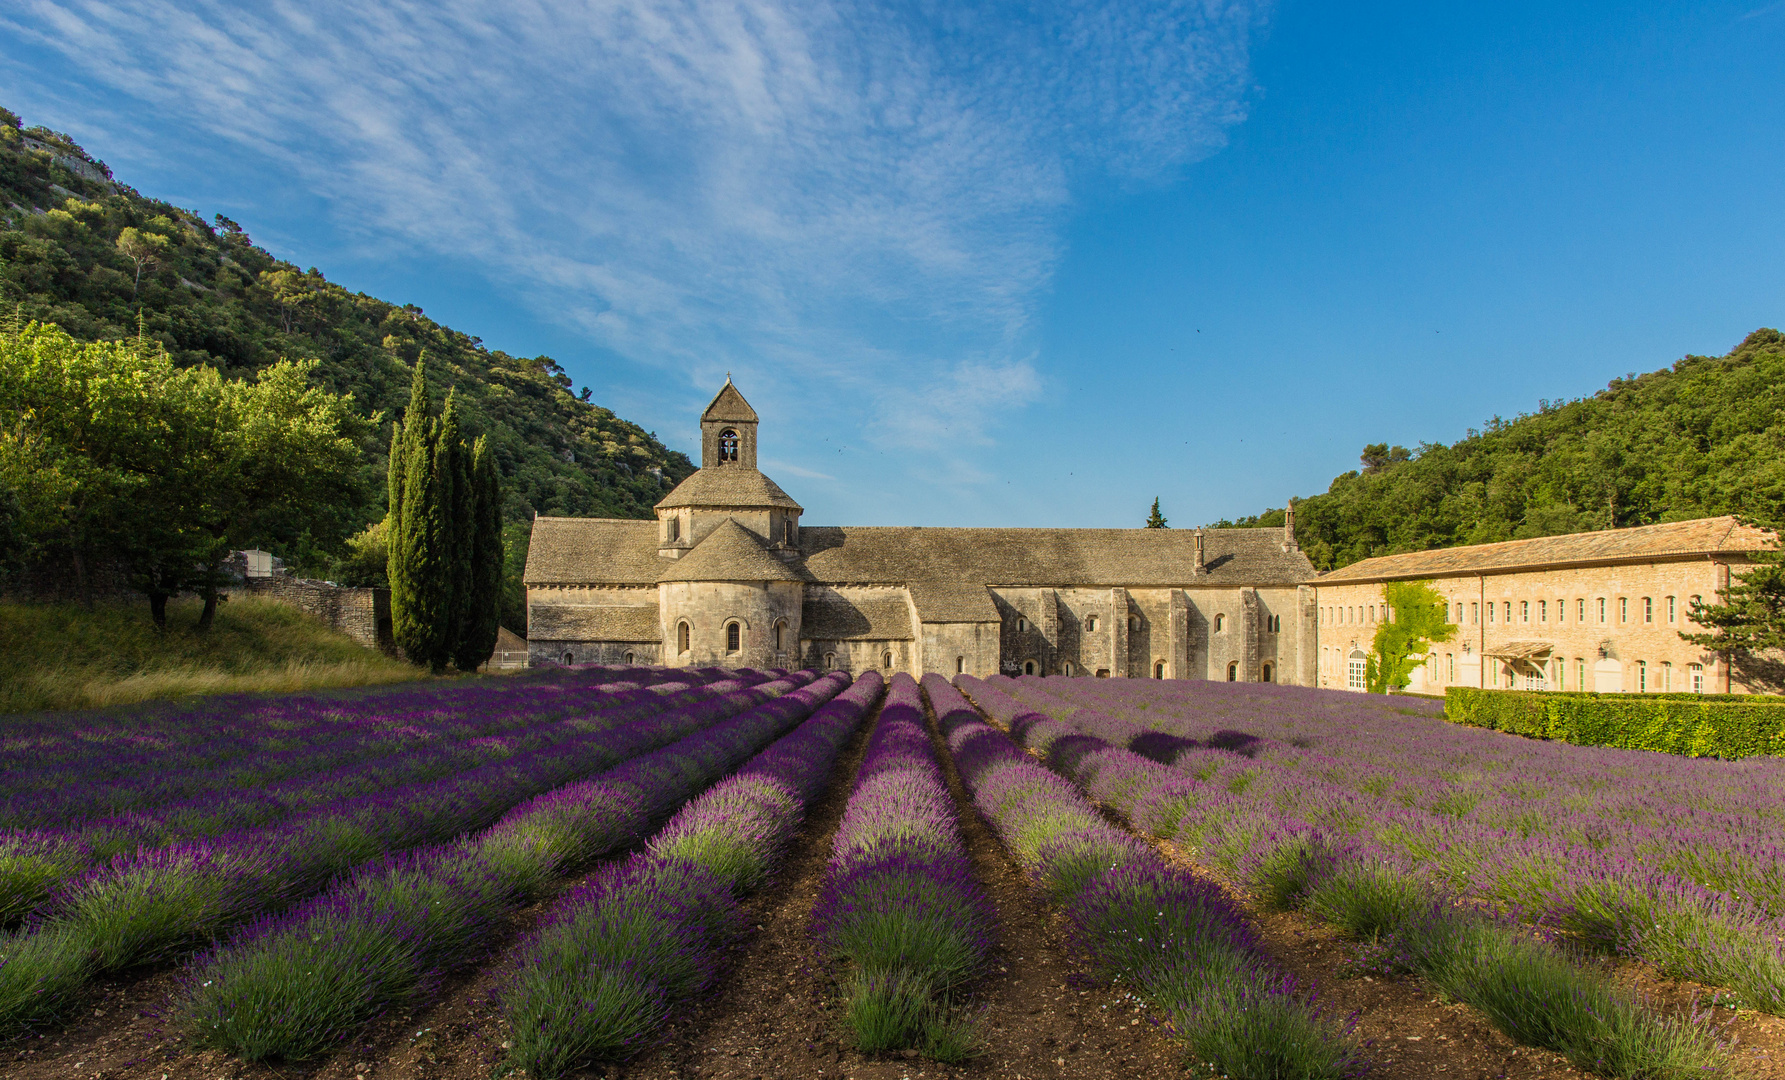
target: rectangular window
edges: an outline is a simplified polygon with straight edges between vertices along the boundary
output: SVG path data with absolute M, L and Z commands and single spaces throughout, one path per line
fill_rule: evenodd
M 1661 688 L 1663 692 L 1671 692 L 1672 688 L 1672 667 L 1671 662 L 1664 661 L 1661 666 Z
M 1606 623 L 1607 617 L 1607 600 L 1602 597 L 1598 599 L 1598 622 L 1602 625 Z
M 1493 625 L 1495 620 L 1496 605 L 1491 602 L 1487 605 L 1487 621 L 1488 625 Z
M 1652 599 L 1648 597 L 1643 597 L 1642 604 L 1643 620 L 1644 624 L 1653 624 L 1653 603 Z
M 1705 693 L 1703 668 L 1701 664 L 1694 663 L 1689 666 L 1688 672 L 1689 686 L 1690 692 L 1697 694 Z
M 1627 623 L 1629 618 L 1628 609 L 1628 597 L 1619 597 L 1619 623 L 1623 624 Z
M 1479 625 L 1479 602 L 1472 602 L 1470 605 L 1470 618 L 1471 624 Z
M 1669 624 L 1675 623 L 1677 618 L 1677 609 L 1676 597 L 1670 595 L 1666 598 L 1667 612 L 1667 620 Z
M 1586 609 L 1586 603 L 1584 598 L 1577 598 L 1577 622 L 1581 623 L 1585 623 L 1587 618 Z
M 1588 689 L 1586 678 L 1586 665 L 1584 659 L 1577 658 L 1576 662 L 1577 670 L 1577 684 L 1576 689 L 1579 691 L 1584 691 Z
M 1530 623 L 1530 603 L 1527 601 L 1520 601 L 1520 619 L 1521 623 Z
M 1548 610 L 1547 600 L 1541 600 L 1538 602 L 1539 618 L 1539 623 L 1547 623 Z
M 1351 690 L 1365 690 L 1365 661 L 1361 659 L 1351 659 L 1348 664 L 1348 685 Z
M 1455 657 L 1454 653 L 1449 653 L 1447 657 L 1448 676 L 1446 681 L 1454 682 L 1455 678 Z
M 1513 620 L 1512 615 L 1512 603 L 1509 601 L 1504 601 L 1504 620 L 1506 625 L 1511 625 Z
M 1648 674 L 1646 661 L 1638 660 L 1637 665 L 1638 687 L 1638 692 L 1646 692 L 1648 688 Z

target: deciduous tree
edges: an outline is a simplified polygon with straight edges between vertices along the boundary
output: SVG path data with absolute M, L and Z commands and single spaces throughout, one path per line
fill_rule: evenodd
M 1366 689 L 1373 693 L 1384 693 L 1405 688 L 1411 680 L 1412 670 L 1425 661 L 1432 644 L 1453 640 L 1459 628 L 1448 622 L 1448 605 L 1429 581 L 1395 581 L 1385 585 L 1385 599 L 1390 612 L 1389 619 L 1379 623 L 1372 644 L 1372 654 L 1366 662 Z

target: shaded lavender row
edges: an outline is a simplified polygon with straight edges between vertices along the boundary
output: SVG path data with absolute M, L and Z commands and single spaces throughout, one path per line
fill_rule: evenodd
M 195 1040 L 250 1059 L 310 1057 L 346 1036 L 384 1006 L 427 996 L 432 974 L 487 950 L 503 932 L 502 916 L 543 895 L 566 873 L 645 836 L 664 815 L 807 715 L 849 683 L 847 675 L 836 673 L 812 683 L 809 675 L 784 681 L 788 693 L 582 782 L 560 788 L 514 809 L 491 830 L 454 844 L 372 863 L 286 915 L 261 920 L 194 962 L 183 975 L 180 1012 Z
M 1326 843 L 1417 875 L 1438 890 L 1478 899 L 1561 932 L 1587 947 L 1644 958 L 1667 974 L 1734 989 L 1747 1004 L 1778 1014 L 1785 1011 L 1785 823 L 1785 762 L 1754 758 L 1728 762 L 1643 752 L 1536 742 L 1400 714 L 1397 699 L 1273 687 L 1263 736 L 1237 743 L 1244 756 L 1207 746 L 1172 756 L 1175 775 L 1138 799 L 1132 813 L 1136 824 L 1157 835 L 1178 837 L 1235 873 L 1265 849 L 1313 831 Z M 1175 696 L 1158 687 L 1069 686 L 1077 680 L 1048 680 L 1035 688 L 1171 727 L 1174 733 L 1216 735 L 1231 714 L 1219 713 L 1221 693 L 1192 683 Z M 1306 705 L 1301 723 L 1288 713 Z
M 793 731 L 750 760 L 738 772 L 683 808 L 642 852 L 561 899 L 546 924 L 519 948 L 501 999 L 510 1026 L 511 1062 L 533 1076 L 550 1078 L 591 1057 L 622 1054 L 637 1047 L 662 1025 L 675 1005 L 715 980 L 723 947 L 744 924 L 735 896 L 760 885 L 774 868 L 804 816 L 806 804 L 823 788 L 840 749 L 879 697 L 883 683 L 871 670 Z
M 1041 766 L 1003 732 L 989 724 L 955 687 L 933 673 L 923 683 L 960 774 L 978 809 L 1028 875 L 1071 921 L 1075 944 L 1099 976 L 1129 983 L 1168 1015 L 1174 1031 L 1189 1043 L 1194 1059 L 1234 1076 L 1350 1077 L 1365 1069 L 1352 1035 L 1356 1018 L 1338 1021 L 1328 1017 L 1269 961 L 1247 919 L 1213 884 L 1170 865 L 1133 835 L 1108 823 L 1069 780 Z M 976 694 L 985 684 L 959 676 Z M 1034 725 L 1053 722 L 1037 715 Z
M 0 828 L 68 827 L 84 819 L 132 813 L 203 794 L 247 789 L 273 782 L 317 774 L 342 761 L 388 752 L 382 747 L 459 741 L 578 715 L 623 690 L 670 680 L 697 685 L 711 680 L 651 670 L 628 682 L 575 679 L 562 686 L 533 679 L 498 693 L 452 693 L 448 702 L 431 701 L 420 691 L 366 700 L 358 711 L 311 712 L 292 705 L 280 710 L 288 720 L 278 728 L 244 732 L 224 719 L 210 725 L 214 736 L 200 743 L 151 748 L 94 745 L 72 760 L 15 768 L 0 778 Z M 167 713 L 165 724 L 183 726 L 189 718 Z
M 682 738 L 810 682 L 810 674 L 801 674 L 754 687 L 741 680 L 706 687 L 707 699 L 668 711 L 647 704 L 615 726 L 440 780 L 382 792 L 270 827 L 120 856 L 56 889 L 39 924 L 0 943 L 0 1032 L 54 1012 L 92 973 L 170 958 L 260 912 L 276 909 L 321 887 L 331 877 L 371 858 L 485 827 L 522 800 Z
M 916 681 L 902 672 L 894 676 L 833 843 L 833 851 L 813 916 L 813 934 L 821 952 L 841 967 L 847 1017 L 859 1049 L 870 1052 L 917 1048 L 933 1054 L 951 1031 L 942 996 L 978 974 L 995 942 L 995 911 L 973 872 L 960 833 L 955 807 L 925 726 L 922 693 Z
M 573 746 L 586 735 L 712 697 L 712 688 L 690 688 L 680 683 L 662 683 L 650 688 L 603 696 L 604 709 L 497 736 L 482 736 L 461 747 L 423 746 L 316 780 L 262 792 L 225 792 L 176 807 L 69 830 L 41 830 L 0 834 L 0 919 L 11 920 L 42 907 L 58 884 L 100 865 L 211 837 L 248 842 L 274 828 L 300 829 L 318 817 L 325 824 L 344 808 L 375 810 L 381 797 L 402 798 L 410 789 L 477 778 L 524 753 L 549 753 L 555 745 Z
M 608 682 L 648 678 L 652 669 L 613 669 L 575 673 L 529 672 L 500 679 L 448 683 L 428 682 L 278 696 L 231 695 L 190 698 L 131 709 L 82 714 L 47 714 L 41 719 L 9 716 L 0 747 L 0 792 L 52 788 L 67 783 L 92 783 L 110 777 L 125 777 L 178 760 L 190 766 L 219 768 L 242 757 L 279 750 L 325 733 L 382 719 L 393 728 L 451 723 L 459 715 L 489 712 L 515 702 L 526 703 L 542 717 L 556 711 L 555 701 Z M 668 675 L 684 682 L 709 682 L 732 676 L 705 669 L 697 673 L 680 669 Z
M 1375 851 L 1336 848 L 1306 830 L 1293 828 L 1273 835 L 1249 834 L 1250 847 L 1237 854 L 1235 873 L 1270 904 L 1306 909 L 1354 934 L 1388 943 L 1397 967 L 1427 976 L 1439 990 L 1483 1010 L 1492 1022 L 1514 1040 L 1559 1051 L 1584 1068 L 1620 1077 L 1694 1076 L 1724 1060 L 1722 1052 L 1703 1030 L 1658 1016 L 1601 975 L 1536 942 L 1515 924 L 1470 906 L 1423 882 L 1408 866 L 1383 861 Z M 1126 815 L 1139 827 L 1160 836 L 1158 813 L 1165 807 L 1186 816 L 1172 794 L 1197 781 L 1174 768 L 1075 730 L 1069 723 L 1035 712 L 988 680 L 957 675 L 961 687 L 1026 746 L 1043 752 L 1050 767 L 1078 782 L 1092 797 Z

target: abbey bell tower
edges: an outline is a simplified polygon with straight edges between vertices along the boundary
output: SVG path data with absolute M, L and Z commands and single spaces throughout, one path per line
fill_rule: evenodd
M 660 526 L 658 551 L 661 556 L 678 559 L 729 520 L 749 531 L 763 547 L 786 562 L 798 557 L 800 505 L 757 469 L 758 416 L 729 378 L 701 415 L 701 468 L 656 505 Z
M 758 416 L 736 388 L 729 378 L 701 416 L 703 469 L 727 466 L 737 466 L 749 470 L 757 469 L 757 451 L 756 440 Z

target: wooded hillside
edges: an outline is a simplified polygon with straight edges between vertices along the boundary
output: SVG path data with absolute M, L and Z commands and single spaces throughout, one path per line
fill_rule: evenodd
M 1365 448 L 1358 469 L 1334 478 L 1327 493 L 1297 500 L 1296 536 L 1316 568 L 1325 571 L 1376 555 L 1738 513 L 1772 522 L 1785 521 L 1785 334 L 1761 328 L 1724 357 L 1689 356 L 1662 370 L 1615 380 L 1591 397 L 1565 402 L 1540 401 L 1537 412 L 1506 421 L 1496 417 L 1454 444 L 1424 444 L 1413 450 L 1379 443 Z M 1215 528 L 1281 525 L 1284 511 L 1276 509 Z
M 316 359 L 318 380 L 335 393 L 351 392 L 362 415 L 383 419 L 364 441 L 363 477 L 347 533 L 266 537 L 264 544 L 300 568 L 330 566 L 348 532 L 383 518 L 385 462 L 391 429 L 409 395 L 413 364 L 425 349 L 433 399 L 455 386 L 466 438 L 488 434 L 503 481 L 505 518 L 519 522 L 537 513 L 649 518 L 653 504 L 695 468 L 684 454 L 667 449 L 654 435 L 592 403 L 589 388 L 574 394 L 572 381 L 550 357 L 517 357 L 483 347 L 479 339 L 436 323 L 415 306 L 400 306 L 331 284 L 316 268 L 301 269 L 254 245 L 242 227 L 218 215 L 208 222 L 197 213 L 137 193 L 65 134 L 23 126 L 17 115 L 0 108 L 0 298 L 7 316 L 55 322 L 80 340 L 125 339 L 142 331 L 163 344 L 179 365 L 211 364 L 231 376 L 257 371 L 280 359 Z

